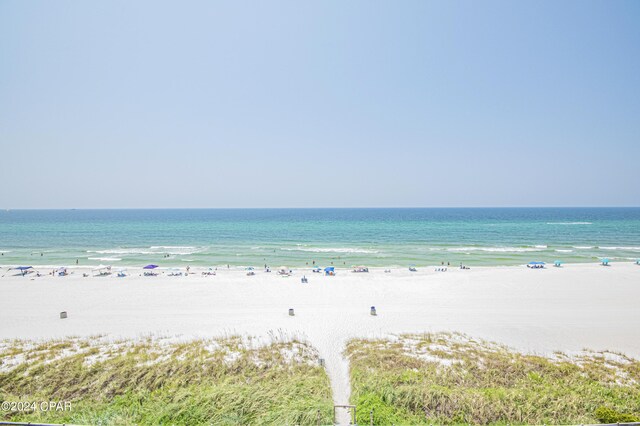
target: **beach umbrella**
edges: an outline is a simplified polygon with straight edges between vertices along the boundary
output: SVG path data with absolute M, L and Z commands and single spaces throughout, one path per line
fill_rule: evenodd
M 335 267 L 331 266 L 329 267 L 327 267 L 323 270 L 326 272 L 331 272 L 335 271 Z
M 158 265 L 150 264 L 142 268 L 145 269 L 153 269 L 158 268 Z

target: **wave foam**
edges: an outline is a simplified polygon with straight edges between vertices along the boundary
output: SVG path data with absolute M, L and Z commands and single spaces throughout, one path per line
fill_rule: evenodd
M 592 222 L 548 222 L 545 224 L 550 225 L 592 225 Z
M 282 248 L 279 250 L 288 251 L 298 251 L 320 253 L 351 253 L 372 254 L 380 253 L 375 250 L 371 250 L 355 248 L 316 248 L 299 247 L 295 248 Z
M 462 247 L 448 248 L 447 251 L 454 252 L 468 252 L 473 251 L 496 252 L 533 252 L 542 251 L 548 246 L 536 246 L 534 247 Z
M 87 253 L 107 254 L 133 255 L 138 254 L 158 254 L 181 255 L 188 255 L 198 253 L 204 250 L 204 248 L 200 248 L 189 246 L 153 246 L 146 248 L 120 248 L 101 250 L 88 250 Z
M 555 252 L 564 253 L 570 253 L 574 251 L 570 249 L 569 249 L 556 249 Z
M 602 246 L 597 248 L 607 250 L 623 250 L 636 251 L 640 250 L 640 247 L 630 246 L 615 247 L 613 246 Z
M 573 246 L 573 248 L 578 249 L 592 249 L 595 247 L 591 246 Z
M 121 258 L 107 257 L 88 257 L 89 260 L 108 261 L 119 261 L 123 260 Z

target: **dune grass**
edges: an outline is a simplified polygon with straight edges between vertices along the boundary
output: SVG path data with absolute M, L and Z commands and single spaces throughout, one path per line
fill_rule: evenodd
M 360 422 L 369 424 L 372 409 L 376 425 L 399 424 L 578 424 L 640 421 L 640 362 L 617 353 L 585 351 L 575 354 L 556 353 L 549 357 L 522 354 L 500 345 L 471 339 L 463 334 L 443 334 L 404 335 L 391 339 L 369 340 L 356 339 L 349 342 L 346 351 L 351 367 L 352 403 L 357 405 Z
M 307 344 L 296 340 L 275 339 L 265 344 L 234 336 L 220 339 L 177 342 L 151 338 L 143 340 L 110 342 L 104 336 L 93 339 L 71 339 L 41 343 L 25 341 L 5 341 L 0 347 L 0 401 L 72 401 L 71 411 L 0 412 L 0 418 L 6 421 L 23 421 L 102 425 L 163 424 L 189 425 L 210 424 L 265 424 L 292 425 L 317 424 L 318 415 L 322 424 L 330 424 L 332 419 L 332 404 L 330 383 L 324 369 L 318 365 L 316 351 Z

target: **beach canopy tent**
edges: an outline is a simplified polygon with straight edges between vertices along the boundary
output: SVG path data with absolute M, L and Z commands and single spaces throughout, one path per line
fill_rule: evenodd
M 143 269 L 153 269 L 158 268 L 158 265 L 150 264 L 145 266 L 144 265 Z
M 10 269 L 10 270 L 15 269 L 15 270 L 19 270 L 23 276 L 31 269 L 33 269 L 33 267 L 31 266 L 17 266 L 19 267 L 11 268 Z
M 559 260 L 557 260 L 554 262 L 554 266 L 559 267 L 563 264 L 563 262 Z
M 100 265 L 96 267 L 91 270 L 96 271 L 107 269 L 111 269 L 111 266 L 109 265 Z
M 609 259 L 607 258 L 603 258 L 601 259 L 602 265 L 606 265 L 605 266 L 609 264 Z
M 640 265 L 640 259 L 637 259 L 635 263 L 638 265 Z
M 111 272 L 111 267 L 110 265 L 104 266 L 106 265 L 100 265 L 92 269 L 93 272 L 97 272 L 98 274 L 98 276 L 102 276 L 109 275 Z
M 533 261 L 528 263 L 530 264 L 528 265 L 545 265 L 545 262 L 537 261 Z

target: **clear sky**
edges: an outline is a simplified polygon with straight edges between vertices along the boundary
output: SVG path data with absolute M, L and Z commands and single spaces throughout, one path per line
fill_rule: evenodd
M 457 1 L 202 1 L 0 1 L 0 207 L 8 208 L 477 206 L 640 206 L 640 1 L 507 1 L 503 2 Z

